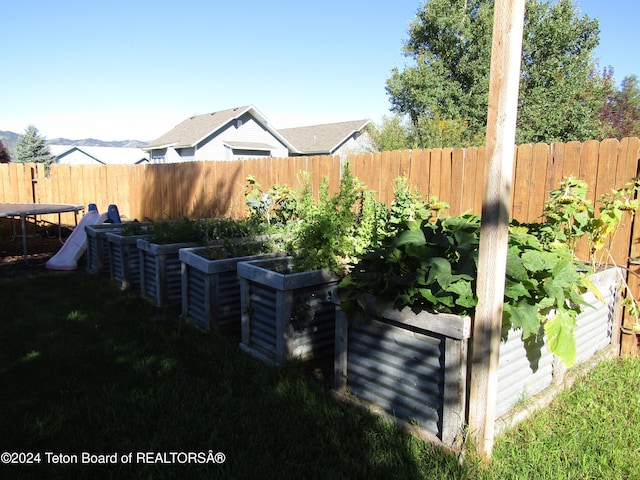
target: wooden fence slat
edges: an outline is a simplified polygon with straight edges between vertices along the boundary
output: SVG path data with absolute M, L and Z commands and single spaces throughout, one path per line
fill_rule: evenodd
M 581 143 L 577 141 L 566 142 L 564 149 L 564 159 L 562 177 L 565 178 L 571 176 L 578 177 L 580 172 L 581 150 Z
M 450 194 L 452 209 L 452 213 L 459 214 L 463 212 L 463 198 L 465 186 L 464 178 L 465 161 L 464 150 L 459 148 L 451 149 L 449 154 L 450 162 L 449 161 L 450 171 Z
M 511 217 L 523 221 L 528 221 L 529 213 L 528 209 L 529 205 L 530 195 L 529 191 L 531 179 L 532 145 L 525 144 L 517 147 L 515 155 L 514 173 L 512 194 Z
M 441 169 L 442 149 L 437 148 L 435 149 L 431 149 L 430 154 L 430 170 L 428 194 L 430 198 L 435 197 L 446 202 L 447 200 L 441 193 L 441 187 L 440 183 L 441 179 Z

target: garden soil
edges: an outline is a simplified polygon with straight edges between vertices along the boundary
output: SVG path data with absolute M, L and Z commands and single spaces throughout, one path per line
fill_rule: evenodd
M 26 276 L 31 276 L 51 274 L 56 273 L 45 268 L 45 263 L 61 248 L 62 244 L 57 235 L 57 231 L 53 233 L 45 231 L 36 232 L 34 235 L 27 237 L 27 262 L 24 261 L 23 254 L 22 238 L 11 239 L 7 234 L 0 237 L 0 283 L 8 280 Z M 64 239 L 69 233 L 63 229 L 62 238 Z M 81 263 L 78 268 L 83 268 Z

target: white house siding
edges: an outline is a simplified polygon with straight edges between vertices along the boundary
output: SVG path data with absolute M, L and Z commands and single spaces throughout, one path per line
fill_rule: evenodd
M 222 129 L 214 133 L 212 140 L 210 137 L 198 145 L 195 156 L 195 160 L 234 160 L 238 158 L 246 158 L 246 155 L 241 155 L 235 156 L 229 148 L 223 143 L 236 141 L 267 144 L 273 146 L 270 155 L 267 151 L 261 156 L 288 157 L 288 148 L 269 132 L 265 129 L 249 114 L 245 114 L 239 119 L 242 123 L 239 127 L 236 119 L 227 125 Z
M 167 148 L 166 155 L 164 161 L 160 162 L 161 163 L 170 163 L 181 162 L 183 161 L 179 154 L 175 149 L 171 148 Z

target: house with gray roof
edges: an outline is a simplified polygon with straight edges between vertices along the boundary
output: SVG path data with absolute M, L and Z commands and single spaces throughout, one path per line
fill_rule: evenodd
M 271 125 L 264 115 L 251 105 L 190 117 L 143 148 L 150 153 L 151 163 L 166 163 L 203 160 L 234 160 L 242 158 L 273 157 L 286 157 L 294 147 Z
M 371 120 L 356 120 L 351 121 L 293 128 L 281 129 L 280 133 L 296 147 L 296 151 L 290 152 L 292 156 L 297 154 L 308 155 L 343 155 L 373 151 L 372 142 L 368 132 L 368 127 L 373 124 Z
M 54 158 L 54 162 L 58 164 L 77 165 L 132 165 L 148 163 L 149 157 L 148 153 L 140 148 L 110 147 L 86 146 L 58 145 L 48 145 L 50 152 Z
M 285 129 L 279 130 L 272 126 L 265 116 L 252 105 L 240 107 L 190 117 L 143 148 L 150 154 L 151 163 L 167 163 L 202 160 L 230 160 L 265 157 L 284 157 L 306 155 L 340 155 L 357 152 L 372 151 L 368 130 L 371 120 L 361 120 Z

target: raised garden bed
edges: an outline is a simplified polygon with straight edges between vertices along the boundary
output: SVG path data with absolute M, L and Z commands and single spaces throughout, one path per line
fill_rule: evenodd
M 110 276 L 111 265 L 110 252 L 106 235 L 111 232 L 116 233 L 125 228 L 130 227 L 131 223 L 105 223 L 85 226 L 85 230 L 87 238 L 87 249 L 86 253 L 87 263 L 86 267 L 88 272 L 94 274 L 102 274 Z M 143 226 L 148 224 L 139 224 Z
M 161 307 L 181 303 L 182 293 L 181 263 L 179 257 L 179 250 L 183 248 L 190 248 L 199 245 L 194 242 L 188 242 L 164 244 L 151 243 L 147 238 L 139 238 L 137 242 L 140 266 L 140 290 L 141 296 L 156 306 Z
M 237 270 L 241 288 L 241 349 L 267 363 L 280 364 L 289 360 L 302 360 L 332 358 L 334 353 L 335 319 L 335 306 L 331 301 L 331 295 L 339 280 L 337 276 L 324 270 L 296 273 L 288 273 L 292 261 L 291 257 L 277 258 L 238 263 Z
M 231 258 L 208 259 L 205 254 L 214 250 L 222 250 L 223 246 L 206 247 L 187 248 L 179 250 L 179 258 L 181 263 L 182 297 L 182 313 L 183 317 L 192 321 L 197 328 L 206 331 L 212 328 L 240 328 L 241 311 L 240 284 L 237 274 L 238 262 L 256 260 L 275 256 L 280 254 L 267 254 L 249 255 Z
M 389 309 L 379 314 L 375 312 L 373 297 L 368 296 L 365 301 L 368 321 L 350 323 L 343 311 L 338 307 L 336 327 L 335 390 L 344 396 L 369 405 L 398 420 L 416 427 L 424 434 L 452 447 L 459 440 L 467 415 L 467 373 L 469 366 L 468 343 L 470 336 L 470 320 L 466 317 L 425 312 L 416 313 L 407 308 L 401 310 Z M 498 375 L 497 418 L 510 413 L 526 400 L 544 392 L 550 385 L 562 383 L 567 368 L 543 346 L 540 357 L 533 366 L 528 358 L 519 331 L 512 331 L 501 345 Z M 585 362 L 613 342 L 620 311 L 618 287 L 619 275 L 617 269 L 609 269 L 590 277 L 604 298 L 604 303 L 596 299 L 593 293 L 587 293 L 582 297 L 595 308 L 586 308 L 577 318 L 576 338 L 577 350 L 575 365 Z
M 134 235 L 125 235 L 115 232 L 106 232 L 106 238 L 110 263 L 110 278 L 114 282 L 121 288 L 139 288 L 141 279 L 140 256 L 137 247 L 137 243 L 138 239 L 147 238 L 146 234 Z

